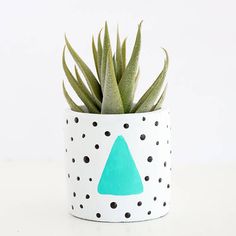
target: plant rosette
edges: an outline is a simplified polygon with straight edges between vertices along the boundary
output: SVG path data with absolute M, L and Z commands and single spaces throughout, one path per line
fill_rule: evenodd
M 69 210 L 72 215 L 84 219 L 105 222 L 128 222 L 149 220 L 163 216 L 167 214 L 170 207 L 171 163 L 170 129 L 169 112 L 165 109 L 158 109 L 160 110 L 142 113 L 118 114 L 99 114 L 76 112 L 69 110 L 66 111 L 65 125 L 65 151 L 67 167 L 66 170 L 68 189 L 69 203 Z

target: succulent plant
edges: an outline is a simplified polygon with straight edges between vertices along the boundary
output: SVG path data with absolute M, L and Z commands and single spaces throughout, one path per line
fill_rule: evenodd
M 133 51 L 127 64 L 126 61 L 126 39 L 121 43 L 118 29 L 117 31 L 117 36 L 116 49 L 114 55 L 112 52 L 108 28 L 107 22 L 105 25 L 103 44 L 101 38 L 101 30 L 98 35 L 97 46 L 93 36 L 92 41 L 92 49 L 97 77 L 73 48 L 65 35 L 65 42 L 66 44 L 63 51 L 62 63 L 65 74 L 69 82 L 73 89 L 84 104 L 84 106 L 77 105 L 72 99 L 68 93 L 63 82 L 63 89 L 64 95 L 72 111 L 83 112 L 113 114 L 132 113 L 147 112 L 160 109 L 165 97 L 167 86 L 165 79 L 168 67 L 168 55 L 166 50 L 164 49 L 165 56 L 164 65 L 162 70 L 154 82 L 138 101 L 137 103 L 134 103 L 134 98 L 135 92 L 139 78 L 139 68 L 138 64 L 141 44 L 141 23 L 139 24 Z M 74 71 L 74 75 L 66 64 L 65 55 L 65 51 L 67 48 L 75 62 Z M 80 73 L 82 73 L 87 85 L 87 87 L 81 77 Z

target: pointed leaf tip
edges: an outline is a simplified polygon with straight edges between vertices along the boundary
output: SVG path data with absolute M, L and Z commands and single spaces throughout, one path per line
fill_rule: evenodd
M 100 101 L 102 100 L 101 88 L 96 78 L 90 69 L 82 59 L 77 53 L 66 38 L 65 37 L 66 43 L 66 45 L 71 55 L 75 61 L 77 65 L 78 65 L 86 80 L 91 92 L 92 92 L 93 96 Z
M 122 76 L 123 72 L 123 64 L 122 51 L 120 39 L 119 32 L 117 28 L 117 36 L 116 49 L 115 58 L 116 70 L 116 74 L 117 82 L 119 83 L 120 80 Z
M 101 68 L 101 86 L 102 90 L 103 90 L 105 82 L 106 69 L 107 61 L 108 50 L 111 50 L 111 48 L 109 32 L 108 27 L 106 22 L 105 25 L 105 29 L 103 43 L 102 53 Z
M 108 27 L 108 24 L 106 20 L 105 23 L 105 31 Z
M 65 58 L 65 50 L 63 50 L 63 54 L 62 58 L 63 68 L 66 76 L 68 80 L 73 89 L 83 102 L 86 106 L 90 112 L 99 113 L 99 110 L 92 100 L 86 95 L 84 91 L 78 83 L 76 79 L 75 79 L 73 75 L 70 71 L 66 63 Z
M 139 25 L 139 27 L 136 36 L 136 38 L 131 57 L 122 75 L 121 79 L 119 83 L 119 87 L 124 107 L 126 113 L 130 112 L 130 110 L 133 104 L 134 95 L 135 91 L 135 79 L 137 72 L 139 58 L 141 45 L 141 30 Z
M 166 54 L 166 59 L 165 59 L 163 68 L 161 72 L 157 78 L 149 88 L 139 100 L 136 104 L 132 110 L 132 112 L 147 112 L 151 110 L 154 105 L 155 101 L 160 99 L 163 86 L 165 86 L 165 79 L 168 68 L 168 55 L 166 50 L 164 50 Z M 164 98 L 163 96 L 162 101 L 163 103 Z
M 141 29 L 143 22 L 143 20 L 141 20 L 140 24 L 139 22 L 139 26 Z
M 114 114 L 119 113 L 117 114 L 124 113 L 124 111 L 123 106 L 118 86 L 116 79 L 113 62 L 111 49 L 109 48 L 107 52 L 106 72 L 105 76 L 103 94 L 102 108 L 101 113 Z

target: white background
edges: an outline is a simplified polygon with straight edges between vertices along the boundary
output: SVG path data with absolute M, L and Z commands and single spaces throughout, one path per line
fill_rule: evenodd
M 236 176 L 236 153 L 235 149 L 236 119 L 235 103 L 236 75 L 236 0 L 149 0 L 143 1 L 135 0 L 93 0 L 0 0 L 0 220 L 0 235 L 8 236 L 19 235 L 51 236 L 70 235 L 141 235 L 178 235 L 182 236 L 217 235 L 235 236 L 236 200 L 235 182 Z M 174 166 L 173 171 L 172 206 L 169 215 L 159 220 L 133 224 L 100 224 L 76 219 L 67 214 L 63 157 L 64 153 L 63 130 L 64 121 L 63 112 L 68 106 L 65 102 L 62 92 L 61 83 L 64 78 L 61 62 L 62 49 L 64 45 L 64 33 L 66 33 L 72 44 L 89 65 L 93 66 L 92 62 L 91 39 L 93 32 L 96 36 L 106 20 L 109 24 L 111 38 L 114 45 L 117 24 L 119 24 L 122 38 L 128 36 L 128 48 L 132 49 L 138 23 L 144 19 L 142 30 L 141 75 L 137 98 L 149 87 L 161 69 L 164 55 L 160 48 L 165 46 L 170 56 L 170 68 L 168 74 L 169 86 L 167 103 L 172 115 L 173 149 Z M 67 54 L 68 62 L 72 62 Z
M 61 82 L 64 76 L 61 64 L 61 57 L 65 31 L 73 45 L 88 64 L 92 65 L 91 39 L 92 33 L 96 34 L 107 20 L 109 24 L 112 41 L 115 43 L 115 33 L 118 22 L 122 38 L 128 35 L 128 47 L 132 47 L 138 23 L 144 19 L 142 31 L 143 40 L 140 64 L 141 68 L 141 77 L 137 95 L 140 96 L 151 83 L 160 70 L 163 62 L 163 54 L 160 47 L 164 47 L 168 50 L 170 57 L 168 104 L 172 113 L 173 133 L 173 149 L 176 162 L 212 162 L 235 159 L 235 123 L 236 37 L 236 5 L 234 0 L 210 0 L 150 1 L 126 1 L 122 0 L 116 1 L 42 0 L 38 1 L 26 0 L 0 0 L 0 79 L 1 83 L 0 90 L 0 158 L 8 160 L 35 159 L 63 159 L 63 138 L 62 125 L 63 110 L 67 106 L 62 95 Z

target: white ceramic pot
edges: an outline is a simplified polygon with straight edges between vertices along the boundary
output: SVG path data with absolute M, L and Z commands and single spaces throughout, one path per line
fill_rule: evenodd
M 141 221 L 161 217 L 168 213 L 170 204 L 171 147 L 170 146 L 170 132 L 169 111 L 162 109 L 160 110 L 146 113 L 124 114 L 100 114 L 82 113 L 74 112 L 70 110 L 66 111 L 65 130 L 65 147 L 67 168 L 66 170 L 68 187 L 69 203 L 69 210 L 72 215 L 80 218 L 97 221 L 114 222 L 124 222 Z

